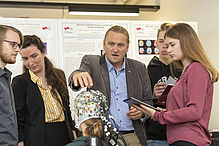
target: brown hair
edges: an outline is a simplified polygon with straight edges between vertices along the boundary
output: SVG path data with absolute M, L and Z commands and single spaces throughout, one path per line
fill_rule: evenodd
M 165 23 L 161 24 L 160 28 L 158 30 L 157 35 L 157 39 L 158 37 L 160 32 L 162 31 L 166 31 L 169 27 L 173 25 L 174 24 L 168 23 Z
M 99 118 L 91 118 L 89 119 L 84 122 L 86 125 L 87 126 L 85 130 L 83 131 L 89 136 L 95 136 L 103 140 L 104 140 L 103 130 L 102 125 L 102 120 Z
M 120 33 L 126 35 L 127 39 L 127 44 L 131 43 L 130 42 L 129 38 L 129 34 L 127 30 L 123 27 L 121 26 L 116 25 L 112 27 L 108 29 L 108 30 L 105 35 L 104 40 L 106 40 L 106 38 L 110 31 L 117 32 L 115 33 Z
M 23 45 L 23 36 L 21 32 L 22 31 L 20 31 L 17 29 L 11 26 L 5 25 L 0 25 L 0 46 L 2 42 L 5 38 L 7 31 L 10 30 L 15 32 L 19 35 L 20 39 L 20 44 Z
M 211 80 L 212 83 L 217 82 L 219 77 L 219 73 L 218 72 L 214 67 L 207 55 L 196 33 L 193 28 L 189 25 L 185 23 L 177 23 L 169 28 L 166 32 L 165 37 L 169 37 L 172 38 L 177 39 L 180 41 L 180 45 L 183 53 L 185 57 L 193 61 L 195 61 L 201 63 L 206 69 L 209 73 Z M 180 62 L 177 62 L 182 66 L 181 60 Z

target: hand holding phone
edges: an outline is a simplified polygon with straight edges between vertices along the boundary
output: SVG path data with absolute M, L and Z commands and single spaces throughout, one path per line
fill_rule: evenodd
M 155 84 L 154 89 L 154 94 L 153 94 L 155 99 L 159 98 L 162 94 L 164 91 L 166 87 L 166 83 L 162 82 Z

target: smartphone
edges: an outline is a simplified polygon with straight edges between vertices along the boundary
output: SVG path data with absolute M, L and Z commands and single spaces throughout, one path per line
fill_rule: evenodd
M 140 104 L 142 104 L 157 111 L 161 111 L 161 110 L 156 108 L 151 105 L 137 99 L 133 97 L 123 100 L 123 102 L 128 103 L 130 105 L 134 104 L 140 106 Z

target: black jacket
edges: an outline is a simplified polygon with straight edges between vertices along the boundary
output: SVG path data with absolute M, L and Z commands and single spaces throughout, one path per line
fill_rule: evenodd
M 147 67 L 149 75 L 151 82 L 152 92 L 153 94 L 154 85 L 157 83 L 162 82 L 166 82 L 169 76 L 172 76 L 175 78 L 179 78 L 179 77 L 181 74 L 181 69 L 177 68 L 175 64 L 173 63 L 166 65 L 160 61 L 158 57 L 154 56 L 149 63 L 148 67 Z M 146 131 L 148 140 L 166 140 L 166 125 L 162 125 L 157 122 L 150 119 L 148 119 L 145 123 Z M 155 108 L 159 106 L 155 104 L 157 100 L 158 99 L 153 99 Z M 173 76 L 171 73 L 170 69 L 171 67 L 173 72 Z M 166 108 L 166 106 L 160 106 L 158 107 L 165 108 Z
M 45 111 L 43 99 L 39 89 L 36 83 L 33 83 L 30 77 L 29 71 L 25 71 L 22 75 L 19 75 L 14 78 L 13 77 L 12 86 L 13 90 L 15 99 L 15 103 L 18 121 L 19 142 L 21 141 L 25 141 L 25 145 L 28 146 L 44 146 L 45 136 Z M 65 121 L 66 129 L 68 133 L 69 139 L 71 141 L 73 140 L 73 136 L 72 129 L 74 129 L 74 124 L 72 120 L 71 115 L 69 104 L 69 101 L 67 101 L 63 100 L 64 95 L 62 91 L 58 91 L 62 99 L 63 107 L 64 105 L 65 111 L 64 109 Z M 66 81 L 66 79 L 63 71 L 60 70 L 59 73 L 60 78 L 64 81 Z

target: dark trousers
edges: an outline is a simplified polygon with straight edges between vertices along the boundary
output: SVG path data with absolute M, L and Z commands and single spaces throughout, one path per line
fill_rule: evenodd
M 198 146 L 194 144 L 186 141 L 182 141 L 180 140 L 178 141 L 177 141 L 171 144 L 168 145 L 172 146 Z
M 65 126 L 65 122 L 55 122 L 53 123 L 46 123 L 46 125 L 45 146 L 64 146 L 69 143 L 71 142 L 68 137 L 67 131 Z

